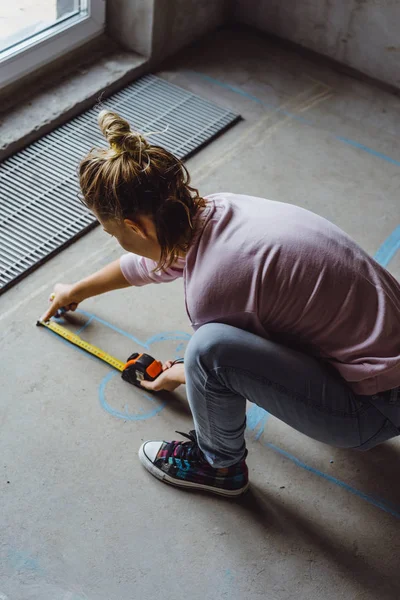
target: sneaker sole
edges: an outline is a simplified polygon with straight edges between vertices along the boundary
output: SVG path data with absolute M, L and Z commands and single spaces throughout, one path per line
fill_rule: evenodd
M 147 471 L 159 480 L 175 487 L 190 489 L 195 489 L 209 492 L 220 496 L 231 497 L 239 496 L 245 493 L 249 488 L 250 484 L 249 482 L 242 488 L 235 490 L 231 490 L 219 488 L 215 488 L 211 486 L 180 480 L 178 481 L 162 471 L 152 463 L 143 450 L 144 443 L 140 448 L 138 453 L 140 461 Z

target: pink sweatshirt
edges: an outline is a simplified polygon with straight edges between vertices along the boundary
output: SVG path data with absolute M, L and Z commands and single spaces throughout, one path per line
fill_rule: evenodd
M 206 197 L 207 204 L 196 220 L 194 238 L 186 257 L 164 273 L 154 273 L 155 262 L 133 254 L 121 256 L 121 269 L 128 282 L 134 286 L 171 281 L 183 276 L 187 311 L 194 330 L 211 321 L 229 324 L 320 357 L 330 363 L 358 394 L 371 395 L 400 385 L 400 284 L 340 229 L 320 216 L 296 206 L 243 195 L 220 193 Z

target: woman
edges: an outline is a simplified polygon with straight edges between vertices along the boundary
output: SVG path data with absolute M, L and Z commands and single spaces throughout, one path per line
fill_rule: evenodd
M 333 446 L 366 450 L 400 433 L 400 284 L 339 228 L 317 215 L 293 205 L 226 193 L 216 194 L 203 199 L 192 186 L 185 166 L 167 150 L 150 144 L 117 115 L 103 110 L 98 121 L 110 148 L 93 150 L 81 161 L 79 178 L 84 201 L 108 234 L 115 237 L 128 254 L 74 285 L 56 284 L 52 304 L 42 319 L 48 320 L 61 307 L 73 309 L 86 298 L 119 288 L 171 281 L 179 277 L 184 277 L 187 312 L 195 332 L 186 351 L 184 364 L 167 363 L 157 381 L 143 384 L 148 390 L 172 390 L 185 383 L 195 428 L 183 441 L 148 441 L 139 450 L 140 461 L 159 480 L 181 487 L 197 488 L 228 496 L 240 495 L 249 487 L 244 436 L 246 398 L 304 434 Z

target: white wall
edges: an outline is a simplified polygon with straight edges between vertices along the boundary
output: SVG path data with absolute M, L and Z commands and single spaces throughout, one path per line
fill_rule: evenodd
M 375 78 L 400 88 L 400 0 L 236 0 L 235 15 L 238 20 L 266 32 L 277 35 L 332 58 Z

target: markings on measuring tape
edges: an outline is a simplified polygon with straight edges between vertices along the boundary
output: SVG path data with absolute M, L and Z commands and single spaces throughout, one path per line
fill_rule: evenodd
M 105 352 L 99 348 L 82 339 L 79 335 L 73 333 L 64 327 L 52 321 L 47 322 L 39 321 L 38 320 L 37 325 L 42 326 L 52 331 L 65 339 L 74 345 L 84 350 L 103 361 L 107 363 L 119 371 L 123 371 L 126 363 Z

